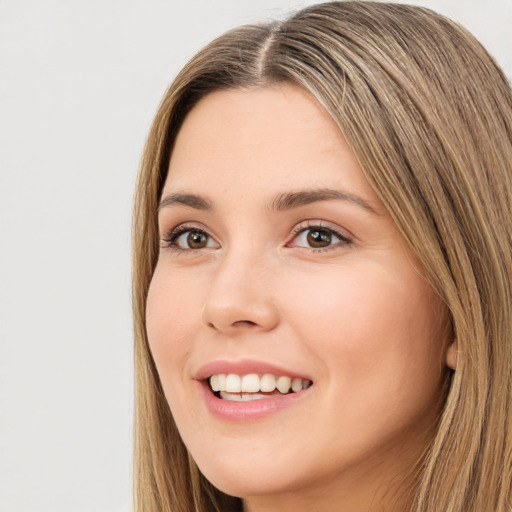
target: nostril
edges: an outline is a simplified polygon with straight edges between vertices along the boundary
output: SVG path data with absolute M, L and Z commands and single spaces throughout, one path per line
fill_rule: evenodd
M 232 328 L 239 328 L 237 329 L 244 328 L 250 328 L 257 327 L 258 323 L 253 321 L 247 320 L 239 320 L 241 321 L 236 321 L 230 324 L 229 327 Z M 209 328 L 211 328 L 217 330 L 223 330 L 229 326 L 224 326 L 224 327 L 217 325 L 216 326 L 214 322 L 209 322 L 205 325 Z
M 233 323 L 233 326 L 242 326 L 240 327 L 246 326 L 250 327 L 258 325 L 255 322 L 247 320 L 241 320 Z

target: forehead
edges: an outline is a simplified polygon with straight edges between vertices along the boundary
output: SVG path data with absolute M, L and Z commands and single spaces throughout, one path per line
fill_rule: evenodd
M 177 136 L 170 162 L 164 193 L 193 187 L 198 193 L 209 193 L 214 188 L 226 193 L 232 190 L 256 192 L 264 188 L 270 193 L 278 193 L 284 187 L 297 189 L 315 187 L 336 187 L 355 189 L 374 198 L 374 194 L 336 123 L 320 104 L 298 86 L 287 84 L 281 84 L 272 87 L 219 91 L 209 94 L 194 107 L 185 120 Z

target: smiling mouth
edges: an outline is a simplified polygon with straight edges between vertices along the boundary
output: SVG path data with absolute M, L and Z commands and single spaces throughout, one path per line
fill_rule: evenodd
M 265 374 L 261 375 L 254 373 L 240 376 L 236 374 L 215 374 L 209 377 L 208 382 L 213 393 L 218 398 L 229 401 L 247 401 L 256 400 L 296 393 L 308 388 L 312 385 L 312 381 L 298 377 L 280 376 L 276 376 L 272 374 Z

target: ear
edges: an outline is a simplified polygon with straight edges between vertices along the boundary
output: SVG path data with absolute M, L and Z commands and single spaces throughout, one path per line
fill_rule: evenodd
M 446 363 L 448 367 L 454 370 L 456 369 L 457 365 L 457 359 L 458 347 L 457 340 L 454 340 L 449 346 L 446 353 Z

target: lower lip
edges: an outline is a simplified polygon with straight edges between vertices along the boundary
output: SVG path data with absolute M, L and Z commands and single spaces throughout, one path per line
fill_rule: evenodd
M 200 387 L 208 409 L 213 416 L 224 421 L 235 422 L 244 422 L 266 418 L 271 415 L 296 404 L 303 399 L 307 395 L 310 388 L 295 393 L 291 393 L 284 395 L 272 395 L 267 398 L 248 401 L 230 401 L 221 399 L 214 395 L 208 383 L 204 382 L 199 382 Z

